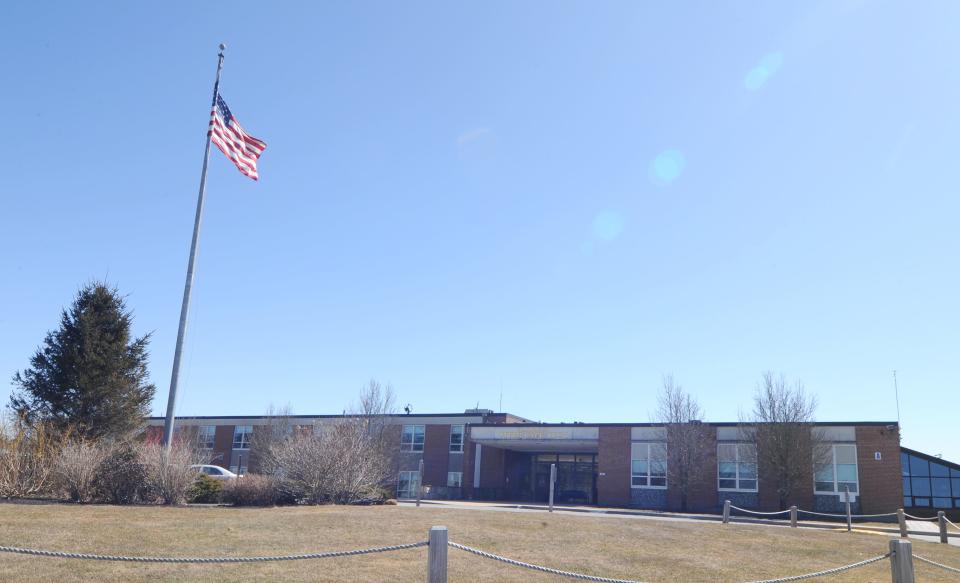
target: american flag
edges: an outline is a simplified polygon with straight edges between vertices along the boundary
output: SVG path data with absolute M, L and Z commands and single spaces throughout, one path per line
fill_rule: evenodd
M 236 165 L 240 172 L 254 180 L 258 180 L 257 161 L 266 147 L 264 142 L 247 134 L 233 115 L 219 93 L 216 98 L 216 106 L 212 109 L 209 133 L 212 142 Z

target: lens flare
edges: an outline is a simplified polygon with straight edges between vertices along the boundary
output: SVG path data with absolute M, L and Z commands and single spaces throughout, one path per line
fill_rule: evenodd
M 649 174 L 652 181 L 658 185 L 665 186 L 673 183 L 680 177 L 686 165 L 686 161 L 682 153 L 675 149 L 668 149 L 657 155 L 650 164 Z
M 625 225 L 624 217 L 620 213 L 610 210 L 604 210 L 596 214 L 592 222 L 592 231 L 595 238 L 607 242 L 611 241 L 620 236 L 624 229 Z
M 745 87 L 749 90 L 754 91 L 761 89 L 768 81 L 781 67 L 783 63 L 783 55 L 780 51 L 769 53 L 762 57 L 757 66 L 748 71 L 745 77 L 744 82 Z

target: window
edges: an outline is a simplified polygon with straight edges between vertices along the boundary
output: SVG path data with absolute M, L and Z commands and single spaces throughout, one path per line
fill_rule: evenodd
M 719 443 L 718 448 L 718 489 L 755 492 L 758 490 L 757 469 L 757 456 L 756 445 L 751 443 Z
M 415 498 L 419 487 L 419 472 L 415 471 L 401 471 L 399 474 L 397 490 L 397 498 Z
M 852 494 L 858 492 L 858 479 L 856 446 L 852 444 L 835 444 L 830 447 L 824 463 L 816 464 L 815 473 L 815 493 L 843 493 L 847 487 Z
M 425 425 L 404 425 L 402 429 L 401 443 L 400 447 L 401 451 L 414 452 L 422 452 L 424 448 Z
M 631 469 L 631 488 L 666 488 L 667 482 L 666 474 L 667 464 L 667 448 L 665 443 L 652 443 L 643 442 L 632 444 Z
M 230 467 L 230 471 L 238 475 L 242 476 L 247 473 L 247 460 L 248 456 L 243 455 L 239 455 L 235 461 Z
M 214 445 L 216 426 L 200 426 L 198 429 L 197 439 L 199 447 L 203 449 L 213 449 Z
M 447 477 L 447 487 L 462 487 L 462 472 L 448 472 Z
M 928 507 L 948 509 L 953 508 L 960 508 L 960 470 L 952 464 L 935 459 L 922 458 L 921 456 L 901 452 L 901 466 L 903 477 L 903 491 L 905 507 Z
M 249 449 L 254 427 L 250 426 L 235 426 L 232 449 Z
M 464 425 L 451 425 L 449 451 L 452 452 L 463 452 Z

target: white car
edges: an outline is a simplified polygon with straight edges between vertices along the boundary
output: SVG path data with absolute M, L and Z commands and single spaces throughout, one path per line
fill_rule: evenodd
M 238 475 L 222 467 L 214 465 L 193 465 L 190 467 L 198 472 L 218 480 L 229 480 L 236 479 Z

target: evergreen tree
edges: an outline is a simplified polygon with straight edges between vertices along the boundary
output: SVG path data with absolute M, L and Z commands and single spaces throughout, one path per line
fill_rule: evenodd
M 48 332 L 43 345 L 32 357 L 29 368 L 14 375 L 13 383 L 16 388 L 8 406 L 27 421 L 48 421 L 61 430 L 71 430 L 82 438 L 119 437 L 128 436 L 143 427 L 156 387 L 148 381 L 148 346 L 150 334 L 137 338 L 131 338 L 132 314 L 118 290 L 100 282 L 92 282 L 79 291 L 71 307 L 62 312 L 59 330 Z

